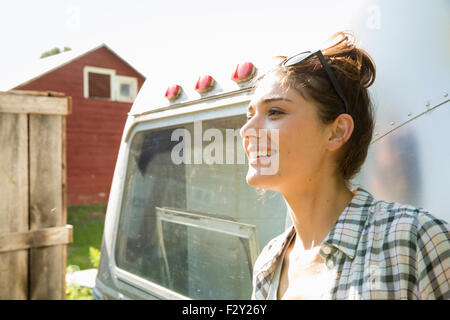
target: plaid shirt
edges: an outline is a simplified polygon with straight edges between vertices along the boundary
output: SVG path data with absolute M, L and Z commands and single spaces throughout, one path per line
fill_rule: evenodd
M 357 188 L 351 201 L 322 243 L 319 253 L 324 259 L 328 269 L 335 275 L 328 298 L 337 299 L 450 299 L 449 284 L 450 270 L 450 235 L 448 223 L 433 216 L 426 210 L 396 203 L 375 200 L 371 194 L 361 188 Z M 274 272 L 282 252 L 296 233 L 292 225 L 288 230 L 270 241 L 264 248 L 255 263 L 253 275 L 253 288 L 252 299 L 267 299 Z

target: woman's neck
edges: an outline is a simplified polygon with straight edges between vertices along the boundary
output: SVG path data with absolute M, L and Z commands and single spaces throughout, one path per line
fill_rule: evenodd
M 329 179 L 320 183 L 315 183 L 310 185 L 306 188 L 302 186 L 285 190 L 282 194 L 286 202 L 289 213 L 293 222 L 296 233 L 295 244 L 293 250 L 299 253 L 303 251 L 309 250 L 320 245 L 336 222 L 338 218 L 352 199 L 353 193 L 346 187 L 345 183 L 342 179 L 331 181 Z

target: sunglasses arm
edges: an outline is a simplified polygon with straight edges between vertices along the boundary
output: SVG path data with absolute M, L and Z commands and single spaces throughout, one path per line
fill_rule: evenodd
M 316 52 L 316 53 L 321 63 L 325 69 L 331 81 L 336 92 L 339 96 L 343 102 L 345 106 L 345 111 L 348 115 L 348 104 L 343 92 L 337 80 L 334 75 L 334 74 L 329 66 L 326 62 L 324 57 L 320 50 Z

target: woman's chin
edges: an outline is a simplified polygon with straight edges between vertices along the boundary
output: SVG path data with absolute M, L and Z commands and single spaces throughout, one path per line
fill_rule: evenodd
M 247 184 L 253 187 L 267 189 L 272 189 L 276 184 L 275 180 L 277 179 L 277 175 L 267 174 L 266 174 L 259 169 L 251 166 L 249 166 L 249 167 L 246 178 Z

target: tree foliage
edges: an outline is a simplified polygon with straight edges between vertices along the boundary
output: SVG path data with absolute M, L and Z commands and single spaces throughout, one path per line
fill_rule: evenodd
M 56 47 L 41 54 L 40 59 L 51 56 L 56 55 L 62 52 L 70 51 L 72 49 L 69 47 L 65 46 L 62 51 L 57 47 Z

